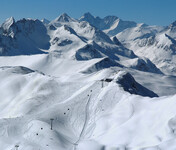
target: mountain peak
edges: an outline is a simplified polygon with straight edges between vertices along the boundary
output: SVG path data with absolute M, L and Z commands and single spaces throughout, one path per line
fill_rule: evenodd
M 12 25 L 15 23 L 15 19 L 13 17 L 9 17 L 11 18 L 6 19 L 4 23 L 3 23 L 1 27 L 3 27 L 3 29 L 8 30 L 11 26 Z
M 50 23 L 50 21 L 44 18 L 40 21 L 42 22 L 46 25 Z
M 63 14 L 60 15 L 64 17 L 69 17 L 70 18 L 67 13 L 63 13 Z
M 75 20 L 69 16 L 67 15 L 69 14 L 64 13 L 57 18 L 55 19 L 59 22 L 71 22 Z
M 107 16 L 103 18 L 97 17 L 95 17 L 88 12 L 89 13 L 86 13 L 78 20 L 82 21 L 86 21 L 90 23 L 91 25 L 99 29 L 104 31 L 104 32 L 110 36 L 114 36 L 118 33 L 128 28 L 135 27 L 136 27 L 137 23 L 136 23 L 132 21 L 124 21 L 122 20 L 118 17 L 113 15 L 111 16 Z
M 169 27 L 172 28 L 176 27 L 176 21 L 173 21 L 175 22 L 171 23 Z
M 94 16 L 89 12 L 86 13 L 82 16 L 89 17 L 93 17 L 94 19 Z
M 90 23 L 97 21 L 98 21 L 102 20 L 98 17 L 93 16 L 90 12 L 88 12 L 84 14 L 79 20 L 84 21 L 86 21 Z
M 11 18 L 7 18 L 5 22 L 15 22 L 15 21 L 14 17 L 9 17 Z
M 120 19 L 116 16 L 108 16 L 104 17 L 104 20 L 113 20 L 111 19 L 115 20 Z

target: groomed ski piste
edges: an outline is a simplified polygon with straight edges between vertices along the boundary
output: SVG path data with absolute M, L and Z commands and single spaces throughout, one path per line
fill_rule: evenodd
M 1 29 L 8 31 L 6 36 L 3 32 L 1 38 L 4 43 L 1 45 L 0 70 L 0 144 L 0 150 L 176 150 L 176 97 L 175 93 L 176 87 L 176 76 L 165 74 L 162 69 L 147 58 L 142 56 L 138 56 L 129 49 L 125 48 L 123 44 L 119 44 L 99 29 L 84 21 L 79 21 L 72 18 L 64 14 L 49 23 L 46 19 L 44 25 L 39 20 L 25 19 L 16 22 L 11 17 Z M 29 43 L 27 48 L 23 50 L 25 44 L 21 42 L 21 37 L 23 42 Z M 41 35 L 43 43 L 37 40 Z M 134 29 L 134 25 L 131 21 L 130 27 Z M 10 43 L 7 42 L 12 42 L 9 47 L 3 46 Z M 116 29 L 114 26 L 109 29 Z M 30 29 L 29 34 L 25 33 Z

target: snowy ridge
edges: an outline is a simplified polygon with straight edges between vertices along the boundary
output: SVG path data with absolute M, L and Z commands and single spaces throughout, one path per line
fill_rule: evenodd
M 135 27 L 137 24 L 135 22 L 129 21 L 124 21 L 119 18 L 115 16 L 107 16 L 103 18 L 103 19 L 99 17 L 95 17 L 89 13 L 86 13 L 78 20 L 82 21 L 86 21 L 90 23 L 90 24 L 103 31 L 107 34 L 111 36 L 113 36 L 122 31 L 128 28 Z
M 142 86 L 138 83 L 135 80 L 132 76 L 131 74 L 125 72 L 121 72 L 120 76 L 118 76 L 116 77 L 117 83 L 121 85 L 125 91 L 127 91 L 132 94 L 135 94 L 143 96 L 156 97 L 158 97 L 158 95 Z
M 146 58 L 141 58 L 143 59 L 139 58 L 133 58 L 135 59 L 127 60 L 123 61 L 122 64 L 127 67 L 130 68 L 136 69 L 142 71 L 156 73 L 162 74 L 162 73 L 150 60 Z
M 138 27 L 127 29 L 117 35 L 117 37 L 125 46 L 134 51 L 135 54 L 142 57 L 146 57 L 152 61 L 160 70 L 166 74 L 173 75 L 174 75 L 176 71 L 174 65 L 175 67 L 175 51 L 176 43 L 174 39 L 174 32 L 170 33 L 170 29 L 166 30 L 162 28 L 158 27 L 159 28 L 154 27 L 146 26 L 148 27 L 142 26 L 138 26 Z

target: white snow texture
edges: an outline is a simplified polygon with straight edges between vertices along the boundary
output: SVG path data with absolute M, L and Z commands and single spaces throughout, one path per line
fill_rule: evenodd
M 176 22 L 166 27 L 154 26 L 149 26 L 145 24 L 139 24 L 132 21 L 124 21 L 115 16 L 108 16 L 104 18 L 95 17 L 89 13 L 85 13 L 80 19 L 74 19 L 64 13 L 52 21 L 45 19 L 40 20 L 28 19 L 23 19 L 15 21 L 13 17 L 6 20 L 0 27 L 0 119 L 0 142 L 1 150 L 176 150 L 176 58 Z

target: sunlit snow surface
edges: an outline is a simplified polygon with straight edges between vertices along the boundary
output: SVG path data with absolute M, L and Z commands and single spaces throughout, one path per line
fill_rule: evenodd
M 106 150 L 176 150 L 175 132 L 176 126 L 176 92 L 176 76 L 166 75 L 161 72 L 166 69 L 156 65 L 148 58 L 142 57 L 145 53 L 140 57 L 134 54 L 131 50 L 124 47 L 117 39 L 113 40 L 100 30 L 83 21 L 83 22 L 71 18 L 66 14 L 64 14 L 49 23 L 47 20 L 37 21 L 39 20 L 24 19 L 15 23 L 13 18 L 8 19 L 4 25 L 0 47 L 4 48 L 1 53 L 0 62 L 0 149 L 3 150 Z M 168 36 L 161 33 L 157 35 L 156 39 L 160 41 L 159 45 L 165 44 L 166 45 L 173 44 L 173 40 Z M 110 27 L 106 28 L 108 32 L 120 31 L 116 28 L 120 22 L 116 22 Z M 120 41 L 127 34 L 125 29 L 124 33 L 119 33 Z M 11 42 L 10 47 L 3 47 Z M 132 31 L 129 38 L 134 37 Z M 134 26 L 132 21 L 130 26 Z M 152 31 L 156 29 L 152 27 Z
M 116 67 L 105 69 L 88 74 L 79 73 L 83 69 L 90 65 L 91 61 L 89 62 L 71 60 L 57 59 L 51 63 L 47 61 L 47 54 L 27 56 L 0 57 L 0 64 L 3 66 L 3 62 L 7 61 L 7 65 L 15 67 L 0 67 L 0 91 L 2 91 L 0 97 L 1 101 L 0 110 L 1 123 L 0 142 L 1 148 L 4 150 L 14 149 L 15 145 L 19 145 L 19 149 L 30 150 L 36 149 L 47 150 L 53 150 L 57 149 L 70 150 L 74 149 L 81 150 L 100 150 L 105 149 L 109 150 L 120 149 L 159 149 L 175 149 L 175 117 L 176 111 L 175 107 L 176 103 L 176 96 L 171 96 L 156 98 L 143 97 L 136 95 L 132 95 L 124 91 L 123 86 L 118 83 L 125 73 L 124 69 Z M 111 78 L 112 82 L 104 82 L 103 87 L 100 79 Z M 130 71 L 140 76 L 140 73 L 147 77 L 144 72 Z M 50 119 L 53 118 L 53 130 L 50 129 Z M 20 66 L 21 62 L 28 68 L 14 66 Z M 158 74 L 150 74 L 155 77 Z M 161 79 L 157 79 L 156 83 Z

